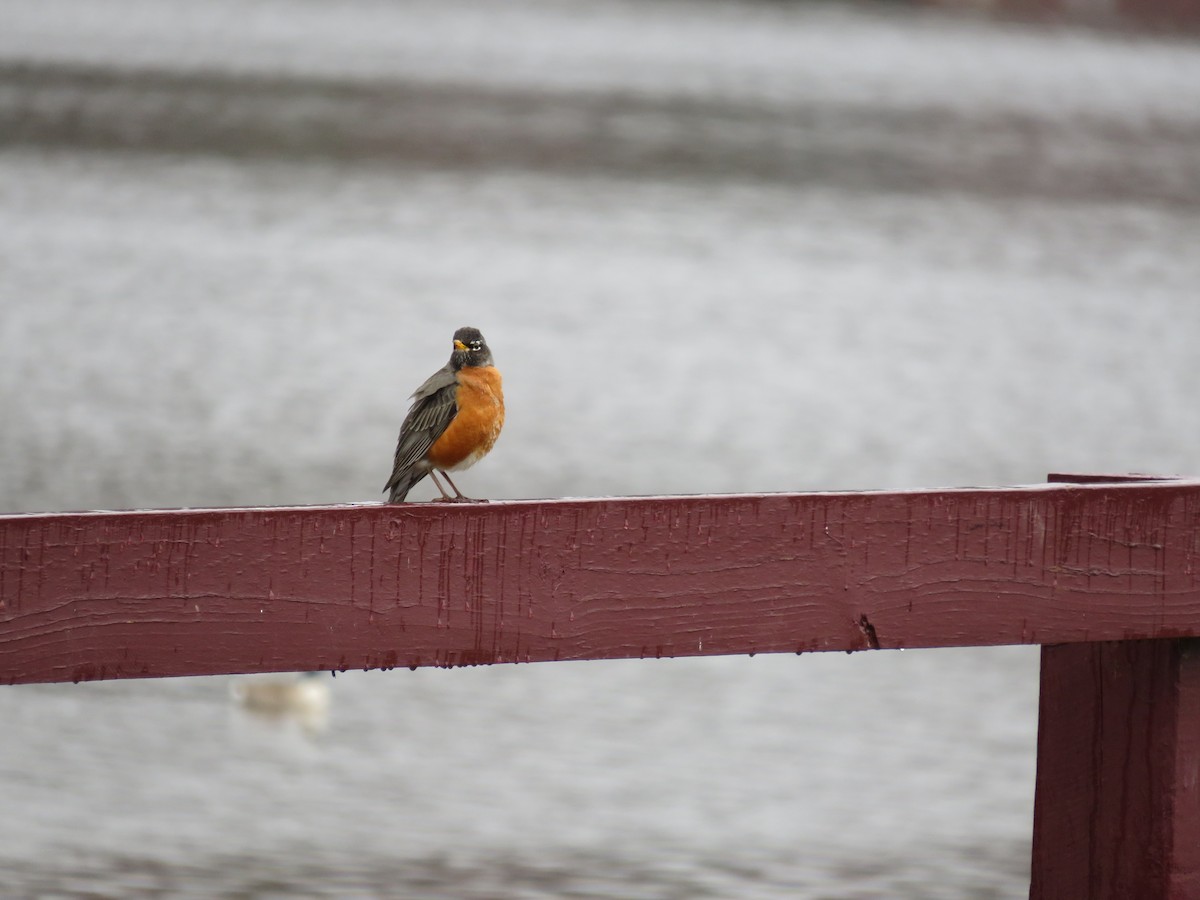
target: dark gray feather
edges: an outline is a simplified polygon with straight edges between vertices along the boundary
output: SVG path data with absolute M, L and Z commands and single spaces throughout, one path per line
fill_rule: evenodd
M 410 489 L 427 474 L 427 470 L 413 468 L 422 461 L 431 446 L 445 431 L 453 419 L 457 410 L 456 399 L 457 377 L 454 369 L 448 365 L 433 375 L 412 395 L 413 402 L 401 426 L 394 461 L 393 472 L 383 491 L 390 491 L 389 502 L 400 502 Z

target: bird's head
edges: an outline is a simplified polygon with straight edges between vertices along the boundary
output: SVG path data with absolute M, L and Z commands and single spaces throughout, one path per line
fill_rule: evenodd
M 493 364 L 492 354 L 482 334 L 478 329 L 471 327 L 463 327 L 456 331 L 453 338 L 453 349 L 450 362 L 453 368 L 457 369 L 465 367 L 489 366 Z

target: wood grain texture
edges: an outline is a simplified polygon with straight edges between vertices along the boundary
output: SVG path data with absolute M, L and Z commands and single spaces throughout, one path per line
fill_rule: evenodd
M 62 514 L 0 517 L 0 683 L 290 670 L 469 665 L 502 662 L 1122 640 L 1200 635 L 1200 481 L 966 490 L 689 497 Z
M 1200 642 L 1193 639 L 1108 642 L 1043 647 L 1031 898 L 1082 897 L 1121 900 L 1200 897 Z

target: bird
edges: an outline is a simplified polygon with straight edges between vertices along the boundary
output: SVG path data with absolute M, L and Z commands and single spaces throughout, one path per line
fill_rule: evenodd
M 292 718 L 311 730 L 322 730 L 326 724 L 330 702 L 330 691 L 328 680 L 321 680 L 322 672 L 310 671 L 283 676 L 243 677 L 231 684 L 231 694 L 246 710 L 262 716 L 279 719 Z
M 395 452 L 393 472 L 383 489 L 392 504 L 403 502 L 411 489 L 428 474 L 446 502 L 469 502 L 451 479 L 447 472 L 464 470 L 477 462 L 492 449 L 503 427 L 505 415 L 501 375 L 494 365 L 492 353 L 480 331 L 473 327 L 461 327 L 454 333 L 452 354 L 446 365 L 431 376 L 412 395 L 412 404 L 402 423 Z M 454 497 L 447 495 L 435 472 L 440 472 L 455 493 Z

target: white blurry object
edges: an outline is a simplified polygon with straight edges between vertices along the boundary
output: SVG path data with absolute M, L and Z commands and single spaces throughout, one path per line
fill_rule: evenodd
M 240 677 L 231 684 L 231 696 L 246 710 L 266 718 L 293 719 L 307 728 L 322 729 L 327 721 L 331 695 L 329 683 L 322 672 L 313 671 L 303 673 Z

